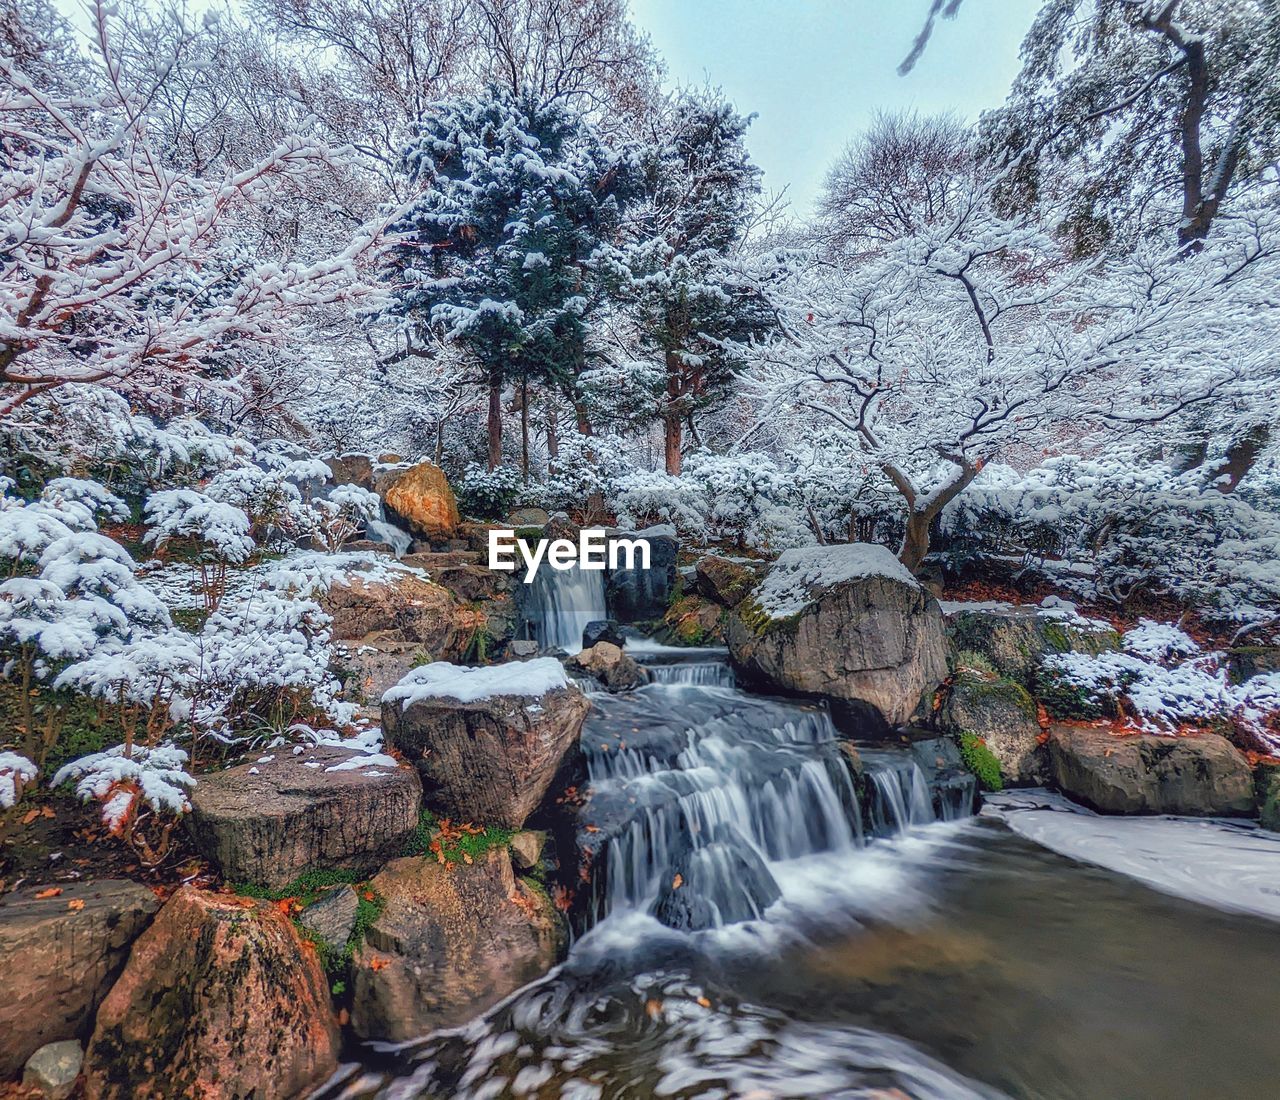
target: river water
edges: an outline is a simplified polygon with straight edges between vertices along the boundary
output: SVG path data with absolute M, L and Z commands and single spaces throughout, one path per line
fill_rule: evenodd
M 600 838 L 594 894 L 567 962 L 470 1025 L 394 1049 L 373 1049 L 345 1095 L 384 1098 L 740 1098 L 862 1097 L 883 1100 L 1012 1096 L 1133 1100 L 1280 1096 L 1280 924 L 1261 916 L 1280 894 L 1280 849 L 1268 834 L 1204 822 L 1111 822 L 1034 795 L 995 800 L 980 816 L 967 815 L 946 780 L 926 775 L 906 750 L 862 746 L 864 778 L 851 782 L 829 722 L 820 710 L 743 694 L 715 653 L 703 653 L 662 670 L 656 684 L 624 697 L 597 696 L 583 739 L 591 774 L 591 835 Z M 664 908 L 674 867 L 685 883 L 678 908 Z

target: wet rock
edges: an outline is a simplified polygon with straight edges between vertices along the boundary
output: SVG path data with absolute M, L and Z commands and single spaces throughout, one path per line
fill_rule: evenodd
M 1260 824 L 1267 829 L 1280 832 L 1280 764 L 1262 764 L 1255 771 L 1255 784 Z
M 127 880 L 104 879 L 98 881 L 63 884 L 55 897 L 38 900 L 36 888 L 18 890 L 0 897 L 0 972 L 3 976 L 4 993 L 0 1000 L 0 1079 L 16 1074 L 37 1050 L 49 1043 L 87 1035 L 96 1009 L 125 963 L 131 943 L 141 933 L 160 905 L 149 888 Z
M 649 682 L 649 676 L 646 670 L 616 644 L 600 641 L 590 648 L 581 651 L 566 662 L 566 667 L 572 671 L 579 671 L 593 677 L 611 692 L 632 690 Z
M 319 747 L 295 756 L 289 748 L 273 750 L 254 762 L 202 776 L 193 792 L 188 827 L 199 850 L 219 865 L 228 881 L 252 883 L 274 889 L 287 885 L 303 872 L 316 867 L 336 867 L 369 872 L 391 855 L 399 854 L 417 826 L 422 802 L 421 784 L 413 767 L 357 763 L 365 757 L 341 748 Z
M 575 750 L 589 703 L 579 691 L 567 686 L 554 688 L 541 695 L 488 695 L 466 702 L 447 697 L 414 698 L 407 681 L 385 698 L 382 708 L 383 732 L 417 769 L 423 783 L 426 805 L 454 820 L 519 829 L 541 801 L 561 767 Z M 493 667 L 526 670 L 544 658 L 515 665 Z
M 337 485 L 351 484 L 372 491 L 374 487 L 374 460 L 371 455 L 360 453 L 348 453 L 343 455 L 333 456 L 324 460 L 331 472 L 333 482 Z
M 1005 606 L 953 609 L 946 616 L 946 632 L 953 659 L 966 654 L 975 654 L 990 665 L 993 671 L 1032 689 L 1036 687 L 1036 673 L 1047 655 L 1070 652 L 1095 654 L 1120 648 L 1120 635 L 1110 628 L 1089 625 L 1087 620 L 1071 621 L 1037 607 L 1009 605 Z
M 375 488 L 390 515 L 400 521 L 419 537 L 435 542 L 450 540 L 456 535 L 460 517 L 455 497 L 443 472 L 431 462 L 421 462 L 412 466 L 378 471 L 375 477 Z
M 738 831 L 727 825 L 720 825 L 709 843 L 702 847 L 684 846 L 672 862 L 653 909 L 655 918 L 669 927 L 683 931 L 698 931 L 758 918 L 780 895 L 780 890 L 761 857 Z
M 512 837 L 509 845 L 513 864 L 516 870 L 523 873 L 531 871 L 539 866 L 547 837 L 545 832 L 538 830 L 523 830 Z
M 696 586 L 699 593 L 724 608 L 732 609 L 751 593 L 759 581 L 759 574 L 751 566 L 714 555 L 705 555 L 695 563 Z
M 676 589 L 678 544 L 673 527 L 663 526 L 632 533 L 614 532 L 615 537 L 646 540 L 649 546 L 649 569 L 641 568 L 638 560 L 633 568 L 619 568 L 606 573 L 606 604 L 611 618 L 621 623 L 648 622 L 662 617 Z
M 613 620 L 596 620 L 587 623 L 583 630 L 582 645 L 583 649 L 588 649 L 602 641 L 619 648 L 624 646 L 625 640 L 619 628 L 619 624 Z
M 566 944 L 562 925 L 550 900 L 515 877 L 506 847 L 494 849 L 470 864 L 456 863 L 449 869 L 433 860 L 414 857 L 395 860 L 369 883 L 384 901 L 386 907 L 369 928 L 353 962 L 351 1025 L 361 1038 L 405 1041 L 437 1028 L 464 1024 L 556 964 Z
M 907 721 L 948 674 L 940 607 L 885 548 L 865 543 L 785 551 L 759 588 L 730 614 L 727 637 L 734 669 L 747 683 L 819 695 L 872 708 L 893 726 Z
M 331 1008 L 327 983 L 314 949 L 304 944 L 289 919 L 272 904 L 202 892 L 188 886 L 177 891 L 133 947 L 129 962 L 101 1006 L 86 1057 L 86 1094 L 89 1100 L 129 1100 L 144 1096 L 184 1096 L 252 1097 L 256 1100 L 290 1100 L 327 1079 L 336 1069 L 341 1037 Z
M 537 655 L 540 647 L 537 641 L 530 639 L 517 639 L 508 644 L 506 652 L 511 658 L 522 659 L 530 658 Z
M 328 890 L 298 915 L 299 922 L 333 950 L 341 950 L 347 943 L 355 927 L 359 905 L 359 897 L 351 885 L 341 885 Z
M 1011 680 L 987 678 L 971 673 L 962 673 L 957 675 L 946 695 L 939 716 L 939 724 L 945 729 L 958 733 L 971 733 L 981 738 L 1000 764 L 1001 774 L 1008 785 L 1041 785 L 1048 780 L 1047 753 L 1041 743 L 1042 734 L 1036 703 L 1021 685 Z
M 675 645 L 702 646 L 723 644 L 724 637 L 725 610 L 718 604 L 698 595 L 688 595 L 675 600 L 665 613 L 663 620 L 664 629 L 659 635 L 662 640 Z
M 66 1100 L 72 1093 L 83 1064 L 84 1053 L 78 1040 L 65 1040 L 44 1045 L 29 1058 L 23 1070 L 22 1083 L 24 1088 L 34 1089 L 49 1100 Z
M 1245 757 L 1223 737 L 1211 734 L 1193 737 L 1161 737 L 1150 735 L 1116 737 L 1103 728 L 1059 725 L 1051 729 L 1048 741 L 1050 765 L 1054 783 L 1065 793 L 1098 812 L 1129 814 L 1232 815 L 1251 816 L 1255 811 L 1253 776 Z

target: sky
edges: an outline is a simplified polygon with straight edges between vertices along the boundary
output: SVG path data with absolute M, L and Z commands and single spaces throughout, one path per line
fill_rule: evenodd
M 906 77 L 896 71 L 924 22 L 930 0 L 630 0 L 633 21 L 650 36 L 675 83 L 719 85 L 743 113 L 759 113 L 747 136 L 750 151 L 765 173 L 764 186 L 772 192 L 787 187 L 795 215 L 806 216 L 832 161 L 852 138 L 867 127 L 876 111 L 916 110 L 925 115 L 949 110 L 969 120 L 1002 102 L 1017 71 L 1019 46 L 1040 4 L 1037 0 L 966 0 L 954 20 L 940 21 L 922 58 Z

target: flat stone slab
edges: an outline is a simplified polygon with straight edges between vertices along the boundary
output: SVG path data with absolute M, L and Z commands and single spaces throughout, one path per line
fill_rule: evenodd
M 370 872 L 401 852 L 417 825 L 422 802 L 421 784 L 414 767 L 336 747 L 317 747 L 298 754 L 288 747 L 267 751 L 257 761 L 199 777 L 187 825 L 200 852 L 218 864 L 227 880 L 279 889 L 307 870 L 324 867 Z

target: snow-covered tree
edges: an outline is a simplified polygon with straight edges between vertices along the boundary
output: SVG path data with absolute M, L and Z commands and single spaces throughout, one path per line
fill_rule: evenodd
M 242 169 L 204 177 L 167 163 L 155 144 L 155 103 L 176 69 L 173 57 L 152 56 L 148 67 L 125 68 L 118 51 L 116 10 L 98 0 L 92 7 L 96 55 L 92 83 L 70 92 L 0 56 L 0 148 L 6 168 L 0 179 L 0 415 L 69 382 L 94 383 L 124 390 L 155 408 L 191 400 L 193 383 L 206 373 L 214 389 L 236 389 L 236 358 L 264 343 L 283 344 L 306 309 L 357 298 L 366 292 L 356 270 L 375 251 L 377 228 L 357 230 L 337 252 L 301 261 L 287 249 L 259 244 L 249 253 L 237 235 L 252 213 L 287 201 L 289 194 L 334 162 L 331 151 L 310 138 L 290 137 Z
M 664 430 L 666 471 L 680 473 L 684 430 L 696 411 L 722 399 L 744 362 L 734 343 L 762 333 L 769 323 L 768 309 L 736 261 L 736 252 L 748 227 L 759 190 L 760 172 L 747 155 L 745 137 L 749 121 L 717 96 L 685 94 L 677 98 L 668 115 L 655 123 L 656 132 L 642 154 L 643 198 L 629 219 L 630 241 L 613 263 L 618 292 L 635 330 L 635 344 L 661 371 L 649 374 L 658 385 L 653 397 Z
M 465 347 L 488 387 L 489 467 L 496 468 L 502 462 L 502 393 L 509 383 L 565 386 L 585 365 L 587 319 L 600 294 L 595 268 L 599 245 L 615 233 L 630 177 L 628 166 L 580 117 L 558 105 L 540 105 L 533 97 L 492 90 L 482 95 L 455 97 L 435 105 L 406 152 L 406 169 L 423 191 L 395 227 L 403 237 L 395 252 L 393 276 L 398 307 L 409 324 L 406 354 L 432 355 L 428 329 Z M 520 406 L 527 417 L 527 398 Z
M 1019 446 L 1045 452 L 1079 445 L 1083 432 L 1111 429 L 1175 439 L 1197 430 L 1187 411 L 1242 395 L 1274 408 L 1276 363 L 1270 348 L 1275 336 L 1280 224 L 1274 211 L 1261 210 L 1191 255 L 1176 247 L 1146 241 L 1122 262 L 1072 261 L 1056 237 L 1033 226 L 1004 220 L 991 209 L 985 186 L 975 186 L 957 217 L 902 238 L 847 272 L 816 264 L 786 286 L 763 287 L 779 314 L 784 336 L 761 348 L 755 379 L 774 409 L 798 411 L 797 425 L 824 418 L 834 421 L 900 493 L 907 523 L 900 556 L 911 569 L 919 568 L 930 545 L 930 527 L 943 508 L 991 461 Z

